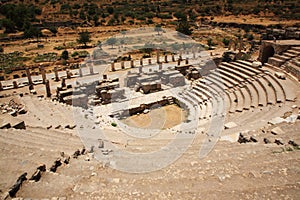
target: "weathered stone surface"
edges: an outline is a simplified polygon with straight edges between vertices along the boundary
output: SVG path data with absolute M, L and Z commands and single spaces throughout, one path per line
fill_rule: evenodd
M 271 133 L 275 135 L 283 135 L 284 133 L 284 132 L 280 127 L 276 127 L 272 129 L 271 128 Z

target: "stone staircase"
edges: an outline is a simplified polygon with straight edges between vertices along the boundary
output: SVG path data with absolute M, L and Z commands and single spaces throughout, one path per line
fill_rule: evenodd
M 296 46 L 292 47 L 288 50 L 279 55 L 280 54 L 275 54 L 274 56 L 269 58 L 267 63 L 265 63 L 265 66 L 268 67 L 278 69 L 283 69 L 294 76 L 299 80 L 300 80 L 300 63 L 299 59 L 300 55 L 300 48 L 299 46 Z M 281 70 L 281 72 L 285 72 L 283 71 Z
M 225 106 L 225 113 L 231 113 L 242 112 L 255 108 L 285 103 L 286 100 L 291 100 L 293 95 L 288 85 L 283 86 L 284 83 L 278 80 L 274 75 L 275 74 L 263 69 L 253 67 L 251 62 L 247 61 L 236 61 L 238 62 L 227 63 L 223 61 L 216 70 L 212 70 L 210 74 L 204 76 L 202 81 L 197 81 L 193 84 L 192 91 L 195 97 L 190 101 L 195 101 L 205 113 L 201 117 L 201 119 L 209 118 L 215 115 L 221 114 L 221 112 L 212 113 L 212 108 Z

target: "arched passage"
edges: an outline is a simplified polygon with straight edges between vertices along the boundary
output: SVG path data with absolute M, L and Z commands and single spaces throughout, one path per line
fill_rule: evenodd
M 268 58 L 273 56 L 275 52 L 274 48 L 271 46 L 267 46 L 263 49 L 261 62 L 264 63 L 268 62 Z

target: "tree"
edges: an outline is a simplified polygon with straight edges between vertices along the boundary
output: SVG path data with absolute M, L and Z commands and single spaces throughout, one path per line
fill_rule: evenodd
M 99 16 L 97 14 L 93 16 L 93 20 L 96 27 L 97 26 L 99 25 L 98 20 L 99 20 Z
M 67 50 L 64 50 L 61 55 L 61 58 L 65 60 L 67 60 L 69 58 L 69 54 Z
M 115 45 L 117 41 L 118 40 L 114 37 L 109 38 L 106 42 L 108 45 L 112 45 L 112 49 L 114 44 Z
M 78 43 L 83 44 L 84 44 L 84 47 L 87 47 L 87 43 L 90 42 L 91 42 L 90 35 L 91 34 L 87 31 L 84 31 L 79 33 L 79 37 L 77 41 Z
M 157 24 L 154 29 L 154 30 L 158 32 L 158 35 L 160 35 L 159 32 L 162 31 L 161 25 L 159 24 Z
M 112 7 L 107 7 L 107 10 L 109 14 L 113 14 L 114 10 L 114 8 Z
M 210 37 L 207 41 L 207 45 L 210 47 L 215 45 L 214 44 L 211 38 Z
M 52 33 L 56 35 L 56 34 L 58 31 L 56 27 L 52 26 L 50 27 L 49 28 L 49 29 Z
M 174 16 L 179 20 L 182 20 L 187 21 L 187 17 L 184 13 L 180 12 L 176 12 L 175 14 L 174 12 Z
M 179 22 L 177 26 L 176 31 L 177 31 L 184 34 L 189 35 L 193 34 L 192 33 L 192 31 L 190 29 L 190 25 L 187 21 L 183 20 Z
M 26 38 L 30 38 L 37 37 L 37 38 L 42 35 L 40 29 L 36 28 L 38 27 L 32 27 L 34 26 L 30 25 L 29 26 L 25 28 L 24 33 L 24 37 Z
M 2 25 L 5 29 L 5 33 L 14 33 L 15 31 L 15 26 L 13 21 L 9 19 L 4 18 L 4 19 L 1 20 L 1 23 Z
M 230 42 L 231 41 L 225 38 L 224 37 L 222 41 L 224 45 L 226 48 L 229 44 Z

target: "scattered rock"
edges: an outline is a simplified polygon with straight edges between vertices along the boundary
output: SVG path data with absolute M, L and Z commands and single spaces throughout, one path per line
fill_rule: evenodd
M 299 147 L 299 145 L 292 140 L 289 140 L 288 144 L 292 145 L 294 147 Z
M 255 142 L 255 143 L 258 142 L 257 139 L 255 139 L 252 135 L 250 138 L 250 141 Z
M 258 61 L 254 61 L 252 64 L 253 67 L 258 68 L 262 66 L 262 63 Z
M 61 125 L 59 125 L 54 128 L 57 129 L 61 128 Z
M 22 109 L 18 111 L 18 114 L 26 114 L 27 112 L 23 107 Z
M 247 143 L 251 141 L 245 137 L 244 136 L 241 132 L 239 135 L 239 137 L 238 142 L 241 143 Z
M 265 138 L 263 139 L 265 140 L 263 140 L 265 144 L 268 144 L 272 142 L 268 139 L 266 138 Z
M 149 113 L 151 111 L 148 109 L 146 109 L 142 112 L 145 114 Z
M 239 138 L 239 134 L 241 134 L 237 132 L 237 133 L 232 134 L 228 135 L 225 135 L 220 138 L 221 141 L 223 141 L 236 142 Z
M 78 158 L 78 157 L 80 154 L 80 150 L 79 149 L 75 151 L 73 155 L 73 158 Z
M 226 129 L 230 129 L 238 126 L 237 125 L 237 124 L 233 122 L 229 122 L 225 124 L 224 127 Z
M 249 177 L 258 178 L 262 177 L 261 176 L 260 174 L 254 171 L 250 171 L 252 172 L 249 172 Z
M 276 143 L 278 145 L 284 145 L 282 141 L 280 140 L 282 139 L 275 139 L 274 143 Z
M 48 126 L 45 128 L 49 129 L 52 128 L 52 125 Z

